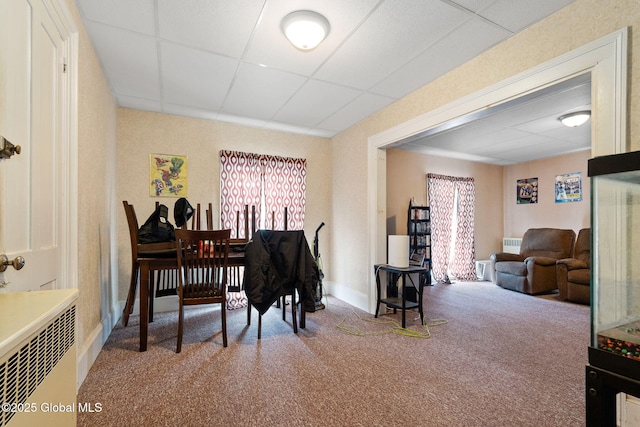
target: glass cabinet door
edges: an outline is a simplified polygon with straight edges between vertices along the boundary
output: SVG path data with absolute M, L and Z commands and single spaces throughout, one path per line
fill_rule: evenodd
M 589 160 L 589 175 L 591 179 L 592 266 L 591 307 L 591 346 L 617 356 L 640 361 L 640 151 L 596 158 Z

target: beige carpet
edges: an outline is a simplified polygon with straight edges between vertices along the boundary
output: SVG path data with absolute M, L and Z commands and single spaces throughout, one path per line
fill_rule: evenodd
M 584 426 L 584 370 L 589 342 L 589 307 L 556 301 L 554 297 L 539 298 L 504 290 L 489 282 L 459 283 L 425 288 L 425 313 L 428 319 L 446 319 L 447 323 L 429 328 L 430 338 L 416 338 L 391 332 L 388 324 L 372 323 L 373 317 L 330 297 L 327 309 L 307 314 L 307 328 L 296 335 L 292 331 L 289 314 L 283 323 L 280 310 L 273 307 L 263 318 L 263 338 L 257 342 L 257 315 L 254 309 L 252 326 L 246 327 L 246 310 L 228 312 L 229 347 L 222 348 L 218 308 L 197 308 L 187 311 L 182 354 L 175 354 L 177 313 L 160 313 L 150 327 L 149 351 L 138 353 L 138 317 L 132 317 L 128 328 L 116 327 L 81 387 L 77 401 L 102 405 L 102 413 L 78 414 L 79 426 L 147 426 L 151 425 L 232 426 L 572 426 Z M 423 333 L 415 312 L 408 314 L 408 328 Z M 370 334 L 361 336 L 345 332 L 338 324 L 351 330 Z M 400 320 L 400 314 L 382 316 L 382 320 Z

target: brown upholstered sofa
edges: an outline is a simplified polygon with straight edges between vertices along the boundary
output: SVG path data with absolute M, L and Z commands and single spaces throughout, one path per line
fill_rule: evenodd
M 556 262 L 557 282 L 559 291 L 558 296 L 560 299 L 585 304 L 590 304 L 591 279 L 590 260 L 591 235 L 590 228 L 586 228 L 579 231 L 572 258 L 561 259 Z
M 530 294 L 539 294 L 553 291 L 557 289 L 556 260 L 570 257 L 573 251 L 576 236 L 574 230 L 549 228 L 528 229 L 524 234 L 519 254 L 501 253 L 495 253 L 491 255 L 491 267 L 495 274 L 495 283 L 503 288 Z

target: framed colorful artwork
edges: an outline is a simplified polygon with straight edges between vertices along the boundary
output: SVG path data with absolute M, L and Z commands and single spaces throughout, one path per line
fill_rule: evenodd
M 187 156 L 160 154 L 149 154 L 149 160 L 150 180 L 149 195 L 153 197 L 186 197 L 188 188 L 187 183 Z
M 527 179 L 521 179 L 517 180 L 517 204 L 531 204 L 538 203 L 538 178 L 529 178 Z
M 574 202 L 581 201 L 582 199 L 581 173 L 577 172 L 555 176 L 555 203 Z

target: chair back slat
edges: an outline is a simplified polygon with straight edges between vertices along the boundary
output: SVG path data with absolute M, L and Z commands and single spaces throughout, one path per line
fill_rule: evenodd
M 178 263 L 180 270 L 180 291 L 187 305 L 189 299 L 206 299 L 216 302 L 224 301 L 226 292 L 229 244 L 231 230 L 176 230 L 176 239 L 179 245 L 178 258 Z

